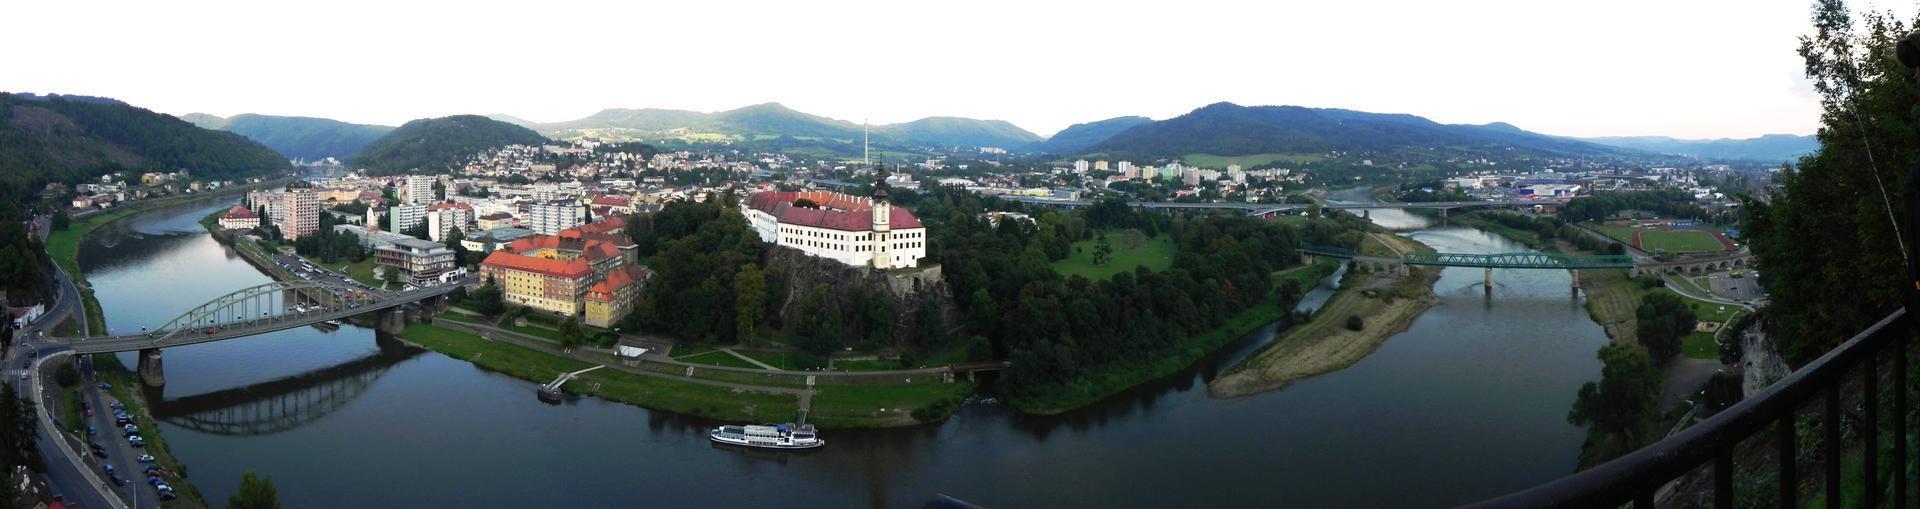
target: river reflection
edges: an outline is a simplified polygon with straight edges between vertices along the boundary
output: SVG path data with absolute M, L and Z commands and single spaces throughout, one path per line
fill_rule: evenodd
M 533 385 L 432 352 L 399 349 L 368 330 L 350 325 L 331 332 L 307 328 L 166 350 L 160 429 L 210 501 L 225 500 L 247 469 L 272 475 L 287 507 L 459 506 L 463 507 L 664 506 L 916 507 L 940 494 L 994 507 L 1195 506 L 1436 506 L 1488 497 L 1564 475 L 1574 466 L 1583 432 L 1563 420 L 1578 385 L 1598 376 L 1594 353 L 1605 337 L 1568 295 L 1566 273 L 1497 273 L 1498 291 L 1491 303 L 1474 288 L 1483 275 L 1475 270 L 1447 270 L 1436 288 L 1441 302 L 1370 356 L 1346 370 L 1306 380 L 1279 392 L 1223 401 L 1207 397 L 1205 383 L 1274 337 L 1280 325 L 1262 327 L 1188 369 L 1085 409 L 1054 416 L 1025 416 L 982 396 L 944 423 L 890 430 L 828 430 L 822 451 L 782 454 L 713 447 L 702 434 L 713 422 L 582 397 L 551 407 L 533 398 Z M 81 261 L 117 331 L 158 324 L 225 292 L 268 280 L 199 230 L 198 219 L 233 202 L 230 198 L 160 211 L 104 231 L 85 246 Z M 284 427 L 204 426 L 220 413 L 265 408 L 294 393 L 325 401 L 324 412 L 295 412 Z M 1473 230 L 1449 229 L 1412 234 L 1447 251 L 1517 251 L 1523 248 Z

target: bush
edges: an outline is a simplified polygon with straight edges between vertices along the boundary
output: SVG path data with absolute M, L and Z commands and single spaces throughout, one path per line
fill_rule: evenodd
M 1350 315 L 1347 319 L 1345 325 L 1346 328 L 1353 331 L 1360 331 L 1364 329 L 1364 323 L 1362 319 L 1356 315 Z
M 80 375 L 76 368 L 71 364 L 62 364 L 56 372 L 55 377 L 56 383 L 63 387 L 72 387 L 78 385 L 80 381 Z

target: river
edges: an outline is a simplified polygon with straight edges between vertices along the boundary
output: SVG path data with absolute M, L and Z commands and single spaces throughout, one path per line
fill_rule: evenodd
M 1533 485 L 1572 472 L 1584 433 L 1563 418 L 1580 384 L 1599 377 L 1594 352 L 1607 340 L 1568 291 L 1567 273 L 1499 271 L 1495 298 L 1484 298 L 1477 269 L 1448 269 L 1435 287 L 1441 302 L 1373 354 L 1348 369 L 1300 382 L 1282 391 L 1225 401 L 1207 397 L 1205 382 L 1273 337 L 1277 324 L 1250 334 L 1190 369 L 1077 412 L 1045 417 L 1022 416 L 992 403 L 970 403 L 948 422 L 909 429 L 826 432 L 830 446 L 808 453 L 754 453 L 712 447 L 701 433 L 711 422 L 587 398 L 552 407 L 533 398 L 534 385 L 431 352 L 411 351 L 366 329 L 347 326 L 331 333 L 307 328 L 166 350 L 161 432 L 210 502 L 222 504 L 248 469 L 272 476 L 286 507 L 769 506 L 916 507 L 940 493 L 993 507 L 1192 506 L 1311 506 L 1426 507 L 1461 503 Z M 219 295 L 269 280 L 203 232 L 196 220 L 231 203 L 231 198 L 158 210 L 97 232 L 82 250 L 81 262 L 116 332 L 154 326 Z M 1410 234 L 1444 251 L 1508 251 L 1522 248 L 1490 234 L 1454 227 Z

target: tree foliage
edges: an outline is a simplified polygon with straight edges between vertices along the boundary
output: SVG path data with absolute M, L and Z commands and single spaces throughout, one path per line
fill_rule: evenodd
M 226 508 L 231 509 L 279 509 L 281 505 L 278 496 L 277 489 L 273 484 L 270 476 L 259 476 L 254 472 L 250 470 L 244 473 L 241 481 L 235 493 L 228 498 Z
M 1693 332 L 1697 322 L 1697 317 L 1684 298 L 1664 290 L 1645 295 L 1636 311 L 1636 336 L 1641 344 L 1646 347 L 1655 364 L 1663 364 L 1680 352 L 1683 337 Z
M 6 188 L 14 196 L 25 196 L 50 182 L 74 184 L 119 171 L 161 171 L 190 170 L 195 178 L 228 179 L 260 175 L 292 168 L 286 158 L 268 148 L 234 133 L 204 130 L 179 119 L 115 101 L 79 100 L 0 93 L 0 188 Z
M 1615 343 L 1602 347 L 1597 354 L 1603 363 L 1601 381 L 1585 383 L 1579 391 L 1576 401 L 1568 416 L 1568 421 L 1575 425 L 1590 425 L 1604 432 L 1623 439 L 1636 446 L 1642 438 L 1641 426 L 1651 418 L 1656 409 L 1658 394 L 1662 380 L 1659 370 L 1655 367 L 1646 354 L 1630 345 Z
M 1780 172 L 1768 199 L 1746 198 L 1743 234 L 1768 277 L 1770 295 L 1766 315 L 1787 362 L 1797 365 L 1810 361 L 1902 305 L 1902 288 L 1906 286 L 1903 250 L 1893 223 L 1903 200 L 1900 191 L 1911 185 L 1901 169 L 1914 167 L 1920 147 L 1920 126 L 1914 117 L 1920 102 L 1911 72 L 1898 64 L 1891 47 L 1914 26 L 1889 12 L 1868 12 L 1857 21 L 1840 0 L 1821 0 L 1815 3 L 1812 34 L 1802 37 L 1799 50 L 1808 76 L 1823 99 L 1819 150 Z M 1904 222 L 1899 228 L 1912 229 L 1920 226 Z

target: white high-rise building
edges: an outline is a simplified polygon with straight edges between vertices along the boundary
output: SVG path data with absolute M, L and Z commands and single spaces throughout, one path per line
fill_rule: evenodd
M 426 216 L 430 240 L 437 242 L 443 242 L 448 232 L 456 227 L 464 232 L 468 234 L 474 219 L 473 209 L 470 205 L 463 203 L 439 203 L 427 207 Z
M 312 189 L 292 189 L 282 194 L 281 213 L 274 217 L 276 224 L 283 238 L 291 241 L 314 233 L 318 228 L 319 204 Z
M 425 213 L 427 206 L 422 204 L 406 204 L 390 207 L 388 212 L 389 224 L 389 231 L 396 233 L 403 233 L 424 221 Z
M 404 194 L 402 197 L 404 202 L 410 204 L 426 204 L 435 201 L 432 186 L 435 179 L 429 176 L 407 176 L 405 184 Z
M 1090 163 L 1086 160 L 1083 159 L 1074 161 L 1074 172 L 1084 174 L 1090 169 Z
M 558 200 L 556 201 L 534 203 L 529 206 L 528 220 L 524 226 L 537 234 L 546 235 L 553 235 L 560 231 L 580 225 L 583 208 L 579 203 L 569 200 Z
M 1129 161 L 1119 161 L 1117 164 L 1117 170 L 1127 178 L 1130 179 L 1138 178 L 1139 174 L 1134 165 Z

